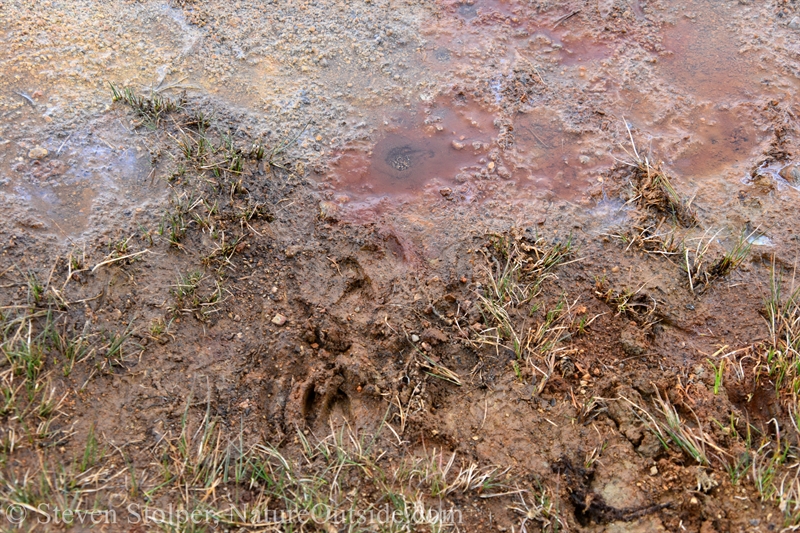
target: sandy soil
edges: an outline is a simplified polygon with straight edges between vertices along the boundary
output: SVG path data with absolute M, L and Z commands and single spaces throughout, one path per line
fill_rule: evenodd
M 111 3 L 73 0 L 61 2 L 0 2 L 0 206 L 0 352 L 0 521 L 5 529 L 364 531 L 793 531 L 800 523 L 798 396 L 800 388 L 800 304 L 795 281 L 800 175 L 796 105 L 800 19 L 795 2 L 622 0 L 429 2 L 135 1 Z

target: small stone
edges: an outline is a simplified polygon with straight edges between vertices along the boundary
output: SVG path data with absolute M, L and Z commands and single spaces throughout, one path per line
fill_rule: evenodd
M 447 197 L 451 195 L 453 190 L 447 187 L 446 187 L 439 190 L 440 194 L 444 197 Z
M 440 330 L 435 328 L 429 328 L 422 332 L 421 337 L 425 342 L 435 345 L 446 343 L 448 339 L 447 335 Z
M 414 334 L 412 334 L 411 337 L 411 341 L 414 343 L 416 343 L 420 341 L 420 337 L 418 335 Z
M 492 161 L 491 161 L 487 164 L 487 168 L 489 172 L 490 172 L 494 171 L 496 164 Z
M 39 160 L 43 159 L 48 156 L 49 153 L 47 149 L 40 146 L 36 146 L 29 151 L 28 156 L 32 159 Z
M 287 318 L 283 315 L 279 313 L 274 316 L 271 322 L 276 325 L 278 326 L 282 326 L 287 322 Z
M 334 222 L 338 220 L 338 214 L 340 210 L 339 206 L 336 203 L 328 201 L 321 201 L 319 205 L 319 218 L 322 220 Z M 346 197 L 342 199 L 345 202 L 349 200 Z
M 589 156 L 585 155 L 581 155 L 580 157 L 579 155 L 579 160 L 580 164 L 584 165 L 588 165 L 591 160 L 591 159 Z
M 299 254 L 302 250 L 303 247 L 299 245 L 293 245 L 286 248 L 284 253 L 287 258 L 292 258 Z
M 627 326 L 621 331 L 619 341 L 624 352 L 630 356 L 638 356 L 644 354 L 648 347 L 649 343 L 646 335 L 643 330 L 634 324 Z
M 503 179 L 508 179 L 511 177 L 511 173 L 508 169 L 508 168 L 502 165 L 497 167 L 497 172 L 498 176 Z
M 651 476 L 655 476 L 658 475 L 658 469 L 655 465 L 650 468 L 650 474 Z
M 457 150 L 462 150 L 465 146 L 464 144 L 456 140 L 453 140 L 452 143 L 453 148 Z
M 788 27 L 791 29 L 796 30 L 800 29 L 800 17 L 795 17 L 789 22 Z
M 779 175 L 791 184 L 800 185 L 800 166 L 796 165 L 789 165 L 780 170 Z

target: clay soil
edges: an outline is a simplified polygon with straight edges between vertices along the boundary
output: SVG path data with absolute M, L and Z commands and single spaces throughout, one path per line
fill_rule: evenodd
M 202 531 L 783 531 L 800 526 L 800 306 L 797 288 L 800 168 L 796 108 L 800 14 L 793 0 L 678 2 L 660 0 L 413 2 L 145 1 L 105 5 L 79 2 L 0 2 L 1 63 L 0 102 L 0 518 L 3 530 Z

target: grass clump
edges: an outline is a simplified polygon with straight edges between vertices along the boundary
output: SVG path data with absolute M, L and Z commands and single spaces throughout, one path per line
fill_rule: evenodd
M 713 261 L 709 259 L 709 251 L 719 232 L 707 239 L 701 237 L 697 239 L 697 245 L 693 247 L 683 246 L 683 269 L 687 273 L 689 288 L 694 293 L 703 293 L 713 281 L 726 276 L 741 266 L 749 254 L 752 246 L 751 238 L 753 234 L 743 230 L 730 250 L 726 251 L 717 259 Z
M 594 292 L 597 297 L 611 307 L 617 316 L 625 316 L 648 330 L 660 321 L 656 313 L 657 301 L 644 291 L 645 285 L 640 286 L 636 291 L 625 286 L 620 290 L 610 287 L 608 281 L 605 276 L 596 276 L 595 281 Z
M 118 88 L 114 84 L 109 83 L 112 93 L 112 102 L 122 102 L 129 106 L 135 113 L 143 119 L 143 124 L 150 129 L 156 129 L 165 115 L 182 110 L 185 103 L 185 97 L 176 102 L 155 93 L 147 97 L 136 94 L 130 87 Z
M 679 224 L 687 228 L 697 226 L 697 217 L 691 206 L 691 201 L 683 198 L 676 190 L 667 174 L 659 164 L 653 164 L 649 157 L 641 155 L 635 144 L 630 129 L 626 122 L 626 128 L 630 139 L 632 151 L 625 150 L 629 157 L 625 164 L 632 168 L 632 180 L 636 196 L 631 200 L 644 210 L 672 217 Z
M 170 289 L 176 303 L 168 308 L 173 316 L 184 315 L 192 315 L 201 321 L 207 320 L 209 316 L 219 311 L 219 306 L 224 300 L 224 290 L 217 279 L 208 277 L 202 270 L 196 269 L 184 275 L 179 275 L 175 285 Z M 163 321 L 153 324 L 151 328 L 155 333 L 150 334 L 156 338 L 161 336 L 166 329 Z M 207 290 L 201 290 L 205 284 Z
M 768 340 L 757 349 L 762 353 L 757 373 L 766 374 L 773 381 L 776 393 L 788 403 L 793 420 L 800 421 L 800 360 L 800 287 L 792 289 L 786 296 L 783 291 L 783 284 L 773 264 L 770 280 L 769 294 L 765 300 L 764 313 L 769 333 Z
M 514 371 L 522 378 L 522 363 L 531 371 L 541 375 L 536 390 L 540 393 L 555 370 L 559 350 L 558 345 L 572 335 L 572 309 L 575 303 L 571 303 L 562 295 L 551 307 L 535 300 L 541 295 L 543 282 L 551 276 L 556 268 L 569 262 L 574 252 L 572 237 L 548 244 L 541 236 L 529 235 L 515 228 L 504 234 L 491 236 L 483 252 L 486 260 L 486 286 L 477 295 L 485 327 L 472 335 L 475 344 L 492 346 L 499 352 L 500 348 L 510 350 L 514 356 Z
M 665 450 L 669 449 L 671 443 L 700 466 L 707 466 L 711 464 L 712 452 L 716 453 L 715 457 L 724 464 L 723 458 L 729 455 L 716 444 L 712 436 L 705 431 L 696 414 L 691 412 L 695 420 L 693 424 L 688 422 L 680 415 L 678 410 L 672 403 L 667 395 L 662 396 L 656 388 L 653 403 L 653 412 L 627 398 L 621 398 L 631 406 L 634 413 L 642 422 L 647 429 L 654 434 Z
M 516 496 L 519 502 L 509 508 L 520 516 L 520 531 L 527 531 L 527 523 L 536 523 L 542 532 L 555 532 L 567 529 L 567 523 L 562 517 L 557 498 L 550 489 L 537 481 L 529 492 L 522 492 Z
M 169 205 L 157 229 L 140 228 L 139 235 L 152 246 L 161 238 L 174 249 L 188 254 L 198 252 L 205 265 L 216 269 L 217 280 L 221 282 L 224 272 L 236 269 L 231 257 L 247 248 L 247 238 L 260 234 L 255 221 L 271 222 L 273 209 L 292 190 L 303 165 L 289 163 L 287 152 L 302 136 L 308 125 L 295 133 L 287 135 L 268 146 L 264 139 L 254 139 L 240 131 L 233 132 L 219 128 L 203 110 L 191 109 L 184 97 L 175 103 L 156 94 L 147 97 L 139 96 L 128 88 L 121 89 L 111 84 L 112 98 L 127 105 L 149 125 L 164 131 L 176 154 L 174 162 L 166 171 L 165 176 L 174 193 L 170 195 Z
M 381 437 L 382 424 L 375 434 L 357 433 L 345 425 L 320 438 L 298 428 L 291 445 L 278 448 L 268 443 L 246 444 L 243 433 L 231 432 L 222 419 L 213 415 L 208 400 L 201 420 L 194 417 L 190 406 L 199 404 L 190 397 L 176 431 L 167 431 L 156 447 L 155 454 L 161 460 L 137 472 L 139 498 L 153 502 L 165 498 L 176 500 L 187 510 L 197 509 L 226 527 L 263 527 L 270 522 L 282 524 L 285 531 L 380 530 L 403 532 L 429 531 L 433 532 L 454 531 L 462 521 L 461 510 L 452 504 L 467 495 L 488 498 L 501 497 L 509 491 L 510 471 L 497 466 L 458 461 L 456 453 L 446 454 L 440 451 L 395 460 L 387 455 L 388 442 Z M 240 496 L 248 493 L 247 505 L 241 505 Z
M 664 228 L 667 217 L 661 217 L 657 222 L 648 217 L 642 217 L 638 222 L 634 222 L 631 226 L 622 230 L 618 233 L 610 236 L 616 238 L 626 246 L 625 250 L 637 249 L 649 254 L 660 255 L 666 257 L 670 257 L 680 253 L 682 243 L 676 234 L 675 228 Z
M 708 268 L 707 279 L 713 279 L 726 276 L 738 268 L 749 255 L 752 245 L 751 239 L 754 233 L 749 234 L 743 229 L 731 250 L 725 252 L 722 257 L 715 262 Z

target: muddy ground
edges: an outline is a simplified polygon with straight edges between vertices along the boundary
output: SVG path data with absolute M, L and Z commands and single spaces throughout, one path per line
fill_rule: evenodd
M 0 206 L 0 323 L 0 504 L 3 530 L 546 531 L 782 531 L 800 526 L 798 395 L 800 385 L 800 294 L 795 289 L 800 168 L 796 106 L 800 17 L 795 1 L 494 0 L 424 2 L 134 1 L 112 3 L 72 0 L 61 2 L 0 2 Z

